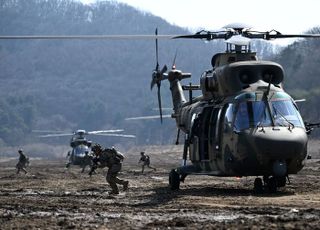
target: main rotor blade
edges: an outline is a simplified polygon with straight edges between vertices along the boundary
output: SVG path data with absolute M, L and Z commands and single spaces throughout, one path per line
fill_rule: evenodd
M 240 35 L 247 38 L 256 39 L 262 39 L 266 40 L 282 38 L 320 38 L 320 34 L 282 34 L 279 32 L 275 30 L 264 32 L 256 31 L 244 30 L 245 28 L 240 27 L 238 28 L 232 28 L 236 31 L 231 30 L 227 31 L 220 31 L 216 32 L 206 31 L 203 30 L 191 35 L 179 35 L 172 38 L 175 39 L 181 38 L 192 39 L 203 39 L 207 40 L 224 39 L 226 40 L 231 38 L 234 36 L 238 36 Z
M 320 34 L 282 34 L 278 32 L 277 31 L 274 35 L 270 32 L 261 32 L 249 31 L 247 32 L 243 34 L 241 34 L 245 37 L 253 39 L 262 39 L 266 40 L 282 38 L 320 38 Z
M 173 39 L 171 38 L 178 36 L 176 35 L 0 35 L 0 39 L 51 39 L 62 39 L 66 40 L 71 39 Z
M 161 109 L 163 110 L 174 110 L 172 108 L 166 107 L 164 108 Z M 152 108 L 152 110 L 158 111 L 160 109 L 158 108 Z
M 269 39 L 282 38 L 320 38 L 320 34 L 270 34 L 268 35 Z M 266 39 L 268 39 L 267 37 Z
M 125 131 L 122 129 L 116 129 L 114 130 L 105 130 L 91 131 L 87 132 L 87 134 L 94 134 L 92 135 L 103 133 L 112 133 Z
M 37 133 L 55 133 L 56 134 L 61 133 L 65 133 L 68 131 L 64 131 L 50 130 L 32 130 L 32 132 Z
M 204 39 L 208 40 L 221 39 L 226 39 L 230 37 L 229 32 L 222 33 L 220 34 L 213 32 L 207 32 L 209 33 L 199 34 L 198 33 L 191 35 L 179 35 L 172 38 L 173 39 L 185 38 L 188 39 Z
M 100 133 L 95 135 L 104 136 L 117 137 L 132 138 L 136 138 L 136 136 L 134 135 L 118 134 L 106 133 Z
M 50 134 L 37 136 L 42 138 L 51 137 L 56 137 L 69 136 L 73 136 L 74 134 L 75 133 L 71 133 L 67 134 L 69 133 L 66 133 L 62 134 Z
M 161 117 L 158 115 L 154 115 L 150 116 L 146 116 L 134 117 L 124 119 L 127 121 L 134 120 L 147 120 L 154 119 L 158 119 Z M 172 116 L 170 115 L 163 115 L 162 118 L 172 118 Z

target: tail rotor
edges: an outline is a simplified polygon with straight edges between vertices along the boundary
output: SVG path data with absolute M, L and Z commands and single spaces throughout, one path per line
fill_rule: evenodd
M 165 64 L 161 71 L 159 67 L 158 56 L 158 40 L 157 36 L 158 34 L 158 29 L 155 30 L 156 40 L 156 66 L 152 74 L 151 89 L 151 91 L 156 83 L 158 90 L 157 94 L 158 96 L 158 101 L 160 116 L 161 124 L 163 119 L 162 116 L 162 112 L 161 95 L 160 89 L 161 87 L 161 81 L 165 79 L 164 77 L 164 73 L 167 71 L 167 67 Z

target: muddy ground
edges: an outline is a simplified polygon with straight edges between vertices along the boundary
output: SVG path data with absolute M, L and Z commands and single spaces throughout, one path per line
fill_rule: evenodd
M 74 166 L 67 172 L 64 167 L 64 160 L 31 159 L 31 163 L 28 174 L 16 174 L 14 167 L 17 159 L 0 159 L 0 223 L 1 229 L 157 229 L 258 229 L 320 229 L 320 162 L 319 155 L 307 161 L 305 168 L 298 174 L 290 177 L 291 183 L 273 195 L 267 193 L 258 195 L 253 192 L 253 178 L 221 178 L 205 176 L 188 176 L 180 191 L 172 191 L 168 189 L 168 172 L 178 164 L 181 155 L 179 146 L 163 149 L 155 148 L 147 149 L 150 154 L 153 165 L 157 167 L 157 171 L 148 170 L 143 176 L 137 163 L 140 154 L 128 154 L 122 172 L 119 177 L 128 179 L 130 183 L 129 191 L 120 193 L 116 198 L 108 195 L 110 188 L 107 184 L 104 177 L 106 170 L 100 169 L 99 173 L 90 178 L 86 173 L 80 174 L 80 168 Z

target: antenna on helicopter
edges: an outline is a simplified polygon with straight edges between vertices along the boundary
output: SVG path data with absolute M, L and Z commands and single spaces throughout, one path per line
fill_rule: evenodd
M 167 71 L 167 67 L 165 64 L 161 71 L 160 72 L 158 58 L 158 37 L 157 39 L 158 34 L 158 30 L 157 27 L 155 31 L 156 41 L 155 39 L 156 45 L 156 67 L 152 74 L 151 91 L 155 84 L 157 84 L 158 92 L 157 91 L 158 99 L 158 103 L 160 115 L 161 124 L 163 120 L 162 115 L 161 95 L 160 90 L 161 84 L 161 80 L 163 80 L 163 74 Z
M 172 70 L 176 69 L 176 63 L 175 65 L 177 54 L 177 49 L 175 53 L 175 54 L 172 65 Z

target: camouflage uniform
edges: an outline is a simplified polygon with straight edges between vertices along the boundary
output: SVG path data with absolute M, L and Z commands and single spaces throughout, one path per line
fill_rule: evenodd
M 26 169 L 25 169 L 27 165 L 29 162 L 29 161 L 28 157 L 24 154 L 22 150 L 19 150 L 18 153 L 20 154 L 18 163 L 16 165 L 17 170 L 17 174 L 19 174 L 20 170 L 24 171 L 26 175 L 27 172 Z
M 102 149 L 103 148 L 94 146 L 92 149 L 93 151 L 96 155 L 97 156 L 94 161 L 97 164 L 98 162 L 101 166 L 100 167 L 107 166 L 108 168 L 106 179 L 112 189 L 113 190 L 109 193 L 112 194 L 119 194 L 119 190 L 117 184 L 119 184 L 123 185 L 123 189 L 125 192 L 128 188 L 128 183 L 130 182 L 123 180 L 119 179 L 117 176 L 121 169 L 124 156 L 113 148 L 111 149 L 106 149 L 102 150 Z M 97 165 L 96 164 L 95 168 L 99 167 Z
M 150 157 L 143 152 L 139 153 L 141 154 L 141 159 L 140 157 L 139 163 L 142 163 L 142 174 L 144 171 L 144 167 L 147 166 L 149 168 L 154 169 L 152 170 L 156 171 L 156 168 L 150 166 Z

